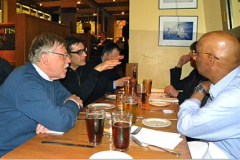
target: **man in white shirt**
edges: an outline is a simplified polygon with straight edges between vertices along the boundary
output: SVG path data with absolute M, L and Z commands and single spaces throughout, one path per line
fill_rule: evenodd
M 178 121 L 177 128 L 180 133 L 189 137 L 200 139 L 207 141 L 212 142 L 229 158 L 240 158 L 240 91 L 240 62 L 239 58 L 240 54 L 240 46 L 239 41 L 233 34 L 222 31 L 215 31 L 213 32 L 207 33 L 201 37 L 197 44 L 197 52 L 194 53 L 194 58 L 196 61 L 197 68 L 200 74 L 209 79 L 209 81 L 200 83 L 195 89 L 195 91 L 189 99 L 182 103 L 178 116 Z M 210 94 L 210 97 L 205 105 L 201 108 L 200 108 L 202 100 L 207 92 Z

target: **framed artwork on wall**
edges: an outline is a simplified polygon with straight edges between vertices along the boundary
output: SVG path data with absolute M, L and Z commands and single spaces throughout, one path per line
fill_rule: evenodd
M 160 16 L 159 19 L 159 46 L 190 46 L 193 42 L 197 40 L 197 29 L 198 23 L 197 25 L 198 19 L 198 17 L 196 16 Z
M 197 0 L 159 0 L 159 9 L 178 9 L 176 8 L 182 9 L 193 8 L 197 8 Z

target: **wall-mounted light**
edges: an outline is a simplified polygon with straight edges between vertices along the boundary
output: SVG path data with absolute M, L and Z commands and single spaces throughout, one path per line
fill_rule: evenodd
M 81 2 L 82 1 L 78 1 L 77 4 L 80 4 Z
M 41 6 L 42 6 L 42 3 L 38 4 Z
M 124 15 L 124 12 L 122 12 L 122 15 Z
M 115 2 L 115 0 L 112 1 Z

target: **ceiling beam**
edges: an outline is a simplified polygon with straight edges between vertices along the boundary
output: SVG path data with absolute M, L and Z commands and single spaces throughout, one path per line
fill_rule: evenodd
M 89 6 L 91 8 L 96 10 L 97 13 L 97 8 L 99 8 L 104 12 L 104 16 L 105 14 L 108 18 L 109 17 L 113 16 L 109 13 L 95 2 L 94 0 L 82 0 L 84 3 L 85 4 Z

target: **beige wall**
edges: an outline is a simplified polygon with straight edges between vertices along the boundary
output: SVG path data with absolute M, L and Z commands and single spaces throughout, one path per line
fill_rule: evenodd
M 220 8 L 220 0 L 198 0 L 198 9 L 184 9 L 158 10 L 158 0 L 130 0 L 130 23 L 129 58 L 129 63 L 138 63 L 138 82 L 140 82 L 145 78 L 149 78 L 153 79 L 153 87 L 158 88 L 163 88 L 170 83 L 170 76 L 169 69 L 175 66 L 182 55 L 189 53 L 189 47 L 182 47 L 158 46 L 158 40 L 159 16 L 198 16 L 198 29 L 197 40 L 203 34 L 209 31 L 218 30 L 222 30 L 222 24 Z M 183 68 L 183 77 L 187 76 L 192 69 L 188 63 Z
M 232 14 L 233 26 L 232 27 L 234 28 L 238 26 L 240 26 L 240 2 L 237 1 L 239 0 L 233 0 L 231 1 L 232 5 L 231 3 L 232 9 Z

